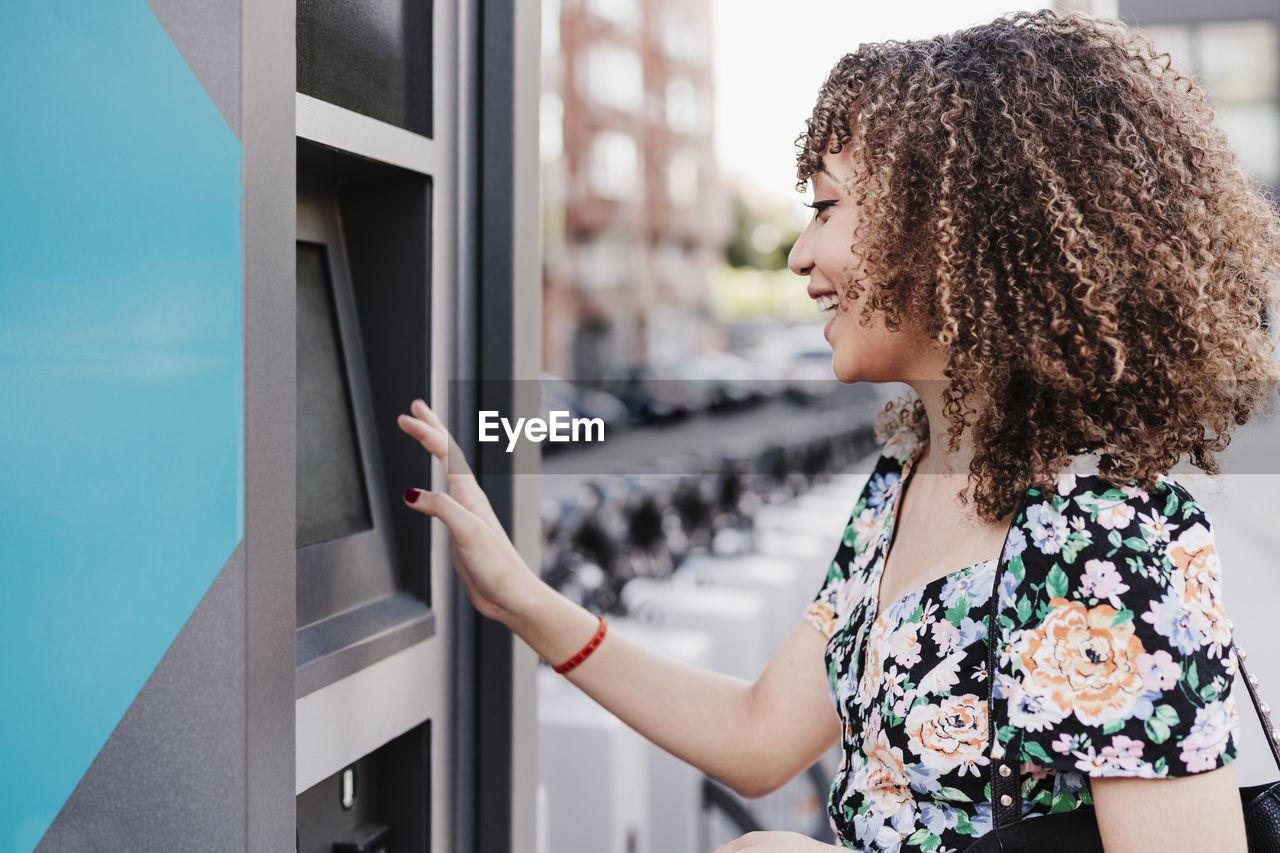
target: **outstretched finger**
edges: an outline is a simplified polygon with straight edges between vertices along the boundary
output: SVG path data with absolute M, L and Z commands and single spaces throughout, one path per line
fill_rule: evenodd
M 436 413 L 420 398 L 416 398 L 411 403 L 411 410 L 415 417 L 417 417 L 435 428 L 448 433 L 447 429 Z
M 448 446 L 447 437 L 426 423 L 410 415 L 402 414 L 398 416 L 397 422 L 401 430 L 416 440 L 434 456 L 443 463 L 447 463 L 448 453 Z
M 413 415 L 417 419 L 444 436 L 447 442 L 447 461 L 442 458 L 441 462 L 446 462 L 446 473 L 470 477 L 472 473 L 463 455 L 446 426 L 436 414 L 421 398 L 412 401 L 410 408 Z
M 398 419 L 398 424 L 405 433 L 416 439 L 441 462 L 450 491 L 464 506 L 477 515 L 488 525 L 501 530 L 501 526 L 486 496 L 471 471 L 460 449 L 447 432 L 412 416 L 401 414 Z
M 397 419 L 398 427 L 417 441 L 441 462 L 448 472 L 451 453 L 457 452 L 457 448 L 452 442 L 447 433 L 411 415 L 405 414 L 400 414 Z
M 448 433 L 432 426 L 413 416 L 401 414 L 398 418 L 398 424 L 402 430 L 417 440 L 434 456 L 439 460 L 450 483 L 451 488 L 459 485 L 467 487 L 476 481 L 459 447 Z

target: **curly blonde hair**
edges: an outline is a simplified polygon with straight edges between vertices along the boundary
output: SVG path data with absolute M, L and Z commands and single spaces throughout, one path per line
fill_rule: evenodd
M 863 214 L 851 248 L 872 289 L 866 305 L 896 331 L 907 318 L 949 349 L 944 407 L 951 452 L 971 427 L 976 450 L 968 479 L 978 516 L 994 522 L 1016 509 L 1029 486 L 1047 487 L 1060 460 L 1083 447 L 1107 446 L 1100 474 L 1114 485 L 1136 480 L 1149 489 L 1183 457 L 1212 474 L 1234 428 L 1266 409 L 1280 372 L 1267 320 L 1276 311 L 1280 221 L 1269 199 L 1242 171 L 1201 91 L 1156 51 L 1147 37 L 1116 22 L 1040 10 L 928 40 L 864 45 L 835 64 L 798 144 L 798 190 L 823 166 L 823 155 L 849 149 L 859 176 L 853 191 Z M 924 431 L 924 408 L 914 397 L 889 405 L 882 422 Z M 841 284 L 847 298 L 862 291 L 852 281 Z

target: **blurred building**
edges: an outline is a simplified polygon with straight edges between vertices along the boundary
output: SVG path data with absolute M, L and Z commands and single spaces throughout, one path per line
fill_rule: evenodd
M 717 172 L 713 146 L 710 0 L 543 0 L 543 91 L 541 106 L 544 285 L 543 364 L 548 371 L 585 382 L 636 368 L 677 363 L 715 338 L 707 307 L 709 274 L 719 260 L 729 227 L 729 206 Z
M 1273 188 L 1280 180 L 1280 3 L 1275 0 L 1218 0 L 1210 5 L 1197 0 L 1119 0 L 1118 14 L 1126 23 L 1146 30 L 1158 46 L 1171 54 L 1175 67 L 1194 76 L 1211 101 L 1218 122 L 1251 175 Z

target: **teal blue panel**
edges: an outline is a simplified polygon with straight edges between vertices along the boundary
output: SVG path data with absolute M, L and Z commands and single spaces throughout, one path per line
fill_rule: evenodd
M 241 538 L 243 528 L 240 145 L 143 0 L 7 0 L 0 29 L 0 100 L 4 113 L 0 161 L 0 649 L 0 853 L 32 850 Z M 147 785 L 145 763 L 136 781 Z

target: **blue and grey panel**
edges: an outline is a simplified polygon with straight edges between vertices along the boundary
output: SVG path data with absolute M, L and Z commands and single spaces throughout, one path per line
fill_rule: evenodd
M 0 851 L 136 849 L 234 849 L 244 832 L 243 715 L 243 428 L 241 283 L 240 4 L 189 0 L 18 0 L 6 4 L 0 29 L 0 97 L 7 129 L 0 140 L 0 419 L 0 636 L 6 652 L 0 667 Z

